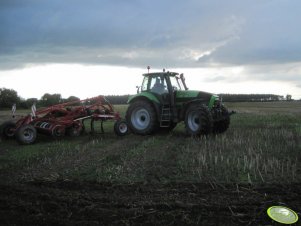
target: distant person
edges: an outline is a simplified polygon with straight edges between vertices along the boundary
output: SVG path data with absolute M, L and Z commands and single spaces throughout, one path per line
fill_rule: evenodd
M 156 81 L 154 85 L 151 90 L 156 93 L 161 94 L 165 92 L 165 87 L 160 80 L 160 78 L 156 78 Z

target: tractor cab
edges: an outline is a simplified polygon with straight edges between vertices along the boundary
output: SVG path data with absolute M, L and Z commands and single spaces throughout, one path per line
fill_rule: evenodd
M 185 80 L 183 74 L 178 75 L 180 74 L 173 72 L 160 72 L 156 73 L 151 73 L 143 74 L 143 80 L 142 85 L 140 88 L 140 92 L 138 88 L 138 93 L 143 92 L 146 93 L 150 93 L 154 95 L 160 102 L 166 105 L 174 105 L 177 91 L 183 91 L 188 89 L 185 83 Z
M 183 74 L 179 75 L 178 73 L 172 72 L 165 72 L 161 73 L 153 73 L 143 74 L 144 77 L 141 88 L 142 93 L 143 91 L 152 92 L 160 95 L 166 93 L 170 93 L 170 91 L 185 90 L 187 90 L 184 77 Z

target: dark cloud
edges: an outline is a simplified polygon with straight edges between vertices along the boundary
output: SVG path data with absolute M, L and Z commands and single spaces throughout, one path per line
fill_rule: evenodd
M 301 61 L 301 45 L 300 41 L 301 35 L 301 31 L 299 28 L 301 19 L 301 15 L 299 12 L 299 7 L 301 6 L 301 2 L 295 1 L 266 1 L 263 3 L 254 3 L 252 7 L 246 9 L 240 14 L 243 19 L 243 23 L 235 41 L 230 42 L 211 55 L 210 59 L 220 62 L 232 64 L 269 64 L 280 63 L 297 62 Z
M 0 3 L 0 70 L 9 69 L 19 67 L 32 63 L 71 63 L 125 65 L 129 66 L 144 67 L 149 64 L 160 67 L 198 67 L 214 65 L 247 65 L 264 63 L 271 64 L 282 62 L 296 62 L 301 61 L 301 31 L 300 27 L 301 15 L 299 11 L 301 4 L 298 0 L 282 0 L 246 2 L 209 0 L 205 1 L 192 0 L 188 1 L 170 0 L 161 1 L 135 0 L 128 1 L 120 0 L 91 0 L 87 1 L 77 0 L 31 0 L 27 1 L 3 0 Z

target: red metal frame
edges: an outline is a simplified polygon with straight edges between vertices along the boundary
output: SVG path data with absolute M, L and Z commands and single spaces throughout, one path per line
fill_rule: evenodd
M 83 130 L 84 126 L 83 121 L 87 119 L 91 119 L 91 127 L 92 133 L 94 130 L 94 121 L 101 120 L 101 122 L 108 120 L 120 120 L 121 118 L 118 112 L 114 112 L 114 108 L 104 96 L 98 96 L 96 97 L 54 105 L 43 109 L 38 110 L 20 119 L 16 122 L 16 126 L 15 131 L 17 131 L 21 126 L 29 124 L 33 125 L 37 130 L 38 132 L 50 135 L 57 136 L 63 136 L 67 132 L 76 134 Z M 101 125 L 102 133 L 104 128 Z

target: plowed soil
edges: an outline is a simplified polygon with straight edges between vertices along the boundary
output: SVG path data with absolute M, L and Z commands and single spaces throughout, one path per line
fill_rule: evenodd
M 202 184 L 179 183 L 167 184 L 120 184 L 65 181 L 48 182 L 44 181 L 34 181 L 34 182 L 12 185 L 4 184 L 0 185 L 0 225 L 208 225 L 280 225 L 267 217 L 266 211 L 269 206 L 276 205 L 284 205 L 293 209 L 300 214 L 301 208 L 301 184 L 281 185 L 274 184 L 261 186 L 241 185 Z

